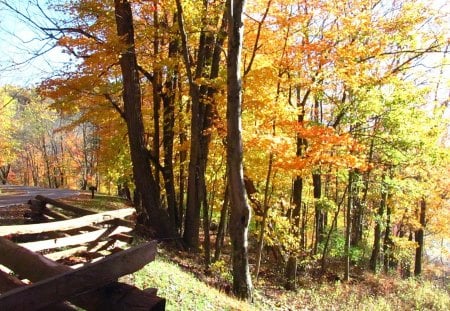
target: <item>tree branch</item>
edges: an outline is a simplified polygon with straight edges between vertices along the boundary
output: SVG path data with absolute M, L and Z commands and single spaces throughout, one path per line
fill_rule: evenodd
M 111 104 L 114 109 L 119 113 L 122 118 L 126 121 L 126 116 L 124 112 L 119 105 L 117 101 L 113 99 L 111 95 L 107 93 L 104 93 L 103 95 Z

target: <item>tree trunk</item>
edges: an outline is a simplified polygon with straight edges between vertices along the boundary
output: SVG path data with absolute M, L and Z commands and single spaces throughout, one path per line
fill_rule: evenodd
M 131 157 L 133 168 L 133 172 L 136 188 L 140 195 L 143 209 L 147 217 L 148 225 L 154 229 L 157 237 L 172 237 L 176 235 L 174 229 L 170 225 L 169 218 L 165 210 L 161 209 L 158 187 L 149 162 L 149 152 L 146 146 L 144 134 L 144 127 L 141 106 L 141 92 L 134 43 L 134 33 L 132 13 L 130 3 L 125 0 L 115 0 L 115 13 L 118 35 L 122 38 L 124 45 L 120 59 L 120 65 L 122 73 L 123 83 L 123 92 L 124 110 L 127 126 Z
M 299 230 L 300 238 L 300 248 L 304 251 L 306 243 L 306 205 L 302 209 L 303 183 L 303 179 L 299 174 L 295 178 L 292 191 L 292 195 L 294 206 L 294 210 L 292 214 L 293 221 L 291 225 L 291 230 L 296 235 Z M 285 274 L 286 282 L 284 287 L 288 290 L 296 290 L 297 266 L 297 259 L 296 255 L 291 254 L 288 259 Z M 301 97 L 300 86 L 295 87 L 296 93 L 297 107 L 300 111 L 297 120 L 300 126 L 303 126 L 306 101 L 310 93 L 308 91 L 302 99 Z M 307 145 L 307 140 L 297 134 L 296 145 L 296 156 L 301 157 Z
M 272 173 L 273 157 L 273 153 L 270 153 L 269 157 L 268 170 L 266 180 L 264 193 L 263 214 L 260 231 L 258 239 L 257 255 L 255 277 L 256 281 L 258 281 L 259 274 L 262 255 L 264 243 L 264 236 L 267 219 L 269 208 L 268 200 L 269 194 L 269 190 L 270 180 Z
M 388 272 L 390 268 L 393 264 L 393 259 L 392 252 L 393 242 L 391 238 L 391 206 L 388 204 L 386 204 L 386 222 L 384 235 L 383 248 L 383 254 L 384 256 L 383 261 L 384 273 L 388 273 Z M 388 202 L 389 200 L 389 194 L 388 196 Z
M 213 94 L 218 91 L 214 87 L 200 86 L 195 81 L 200 78 L 208 78 L 213 79 L 218 77 L 220 60 L 220 50 L 222 49 L 224 38 L 222 29 L 225 25 L 224 20 L 220 30 L 216 33 L 207 30 L 208 27 L 214 27 L 217 23 L 216 19 L 210 20 L 206 20 L 200 33 L 200 37 L 195 72 L 193 72 L 193 65 L 187 40 L 187 34 L 184 27 L 183 10 L 181 1 L 177 0 L 176 3 L 178 12 L 177 17 L 181 36 L 183 57 L 186 68 L 192 105 L 191 110 L 191 134 L 190 157 L 188 169 L 188 178 L 187 201 L 185 221 L 185 227 L 183 238 L 186 244 L 194 250 L 198 250 L 199 244 L 200 214 L 203 205 L 205 202 L 207 207 L 206 191 L 205 175 L 211 134 L 209 130 L 212 125 L 213 115 Z M 203 9 L 207 12 L 209 3 L 205 0 Z M 209 75 L 206 72 L 207 68 L 211 68 Z
M 328 250 L 328 248 L 331 237 L 332 232 L 336 230 L 337 226 L 337 220 L 347 192 L 348 188 L 347 186 L 346 188 L 339 203 L 336 211 L 333 218 L 332 223 L 329 229 L 327 236 L 325 240 L 322 256 L 321 263 L 321 268 L 322 272 L 326 272 L 326 258 Z M 336 200 L 338 200 L 337 193 L 336 195 Z
M 419 220 L 421 226 L 415 233 L 415 240 L 418 246 L 417 246 L 415 254 L 415 259 L 414 274 L 415 276 L 419 276 L 421 274 L 422 270 L 422 263 L 424 247 L 424 230 L 426 223 L 426 203 L 425 198 L 422 198 L 420 203 L 420 207 Z
M 230 235 L 232 244 L 233 292 L 237 297 L 251 301 L 253 297 L 253 287 L 249 272 L 248 257 L 247 233 L 250 220 L 250 208 L 247 202 L 247 195 L 245 189 L 243 170 L 243 152 L 241 128 L 242 128 L 241 114 L 242 96 L 242 82 L 240 72 L 241 62 L 240 62 L 243 43 L 243 19 L 245 0 L 227 1 L 229 26 L 228 31 L 229 40 L 228 45 L 227 74 L 227 157 L 228 176 L 231 208 Z
M 7 164 L 0 167 L 0 180 L 2 184 L 6 184 L 7 183 L 7 179 L 10 171 L 11 165 L 9 164 Z
M 202 210 L 203 214 L 203 225 L 204 239 L 203 243 L 204 251 L 204 255 L 205 265 L 207 269 L 209 268 L 211 261 L 211 252 L 210 231 L 210 224 L 209 211 L 209 207 L 207 203 L 206 195 L 204 195 L 203 198 L 204 201 Z
M 354 172 L 350 169 L 348 174 L 348 201 L 346 213 L 346 221 L 345 242 L 344 246 L 345 260 L 345 265 L 344 280 L 349 282 L 350 276 L 350 243 L 351 227 L 352 223 L 351 218 L 353 206 L 353 194 L 354 190 L 353 185 L 353 180 Z
M 181 229 L 181 222 L 177 208 L 177 200 L 175 188 L 175 182 L 173 162 L 173 148 L 175 133 L 174 134 L 175 120 L 175 103 L 178 80 L 178 68 L 174 68 L 171 72 L 164 86 L 161 96 L 163 104 L 163 136 L 164 158 L 164 168 L 162 173 L 163 175 L 166 194 L 168 211 L 172 226 L 174 226 L 179 232 Z M 174 39 L 169 43 L 169 58 L 171 59 L 175 58 L 178 54 L 179 49 L 178 45 L 178 41 Z
M 224 197 L 224 199 L 221 211 L 220 216 L 219 224 L 216 239 L 215 248 L 214 261 L 218 261 L 220 257 L 224 241 L 228 219 L 229 194 L 229 189 L 228 184 L 229 183 L 225 182 L 226 187 Z
M 321 186 L 321 176 L 320 172 L 312 173 L 313 185 L 313 194 L 315 203 L 315 234 L 314 249 L 313 251 L 316 255 L 318 247 L 318 244 L 322 242 L 324 237 L 324 214 L 322 210 L 317 201 L 321 198 L 322 187 Z
M 374 240 L 372 252 L 369 265 L 372 272 L 376 273 L 378 260 L 380 254 L 381 246 L 381 238 L 383 222 L 384 215 L 388 193 L 387 186 L 385 183 L 385 174 L 382 178 L 381 193 L 381 197 L 380 204 L 378 210 L 374 232 Z
M 400 269 L 400 273 L 403 279 L 405 279 L 411 277 L 411 267 L 410 263 L 408 259 L 403 259 L 401 260 Z M 405 236 L 405 230 L 402 225 L 402 227 L 399 233 L 399 237 L 401 237 L 401 238 Z M 413 238 L 412 232 L 410 229 L 409 232 L 408 241 L 412 242 Z
M 364 207 L 358 195 L 360 191 L 359 186 L 358 187 L 361 176 L 357 170 L 353 170 L 353 192 L 352 205 L 353 211 L 352 216 L 351 233 L 350 246 L 357 246 L 361 243 L 363 235 L 363 227 Z

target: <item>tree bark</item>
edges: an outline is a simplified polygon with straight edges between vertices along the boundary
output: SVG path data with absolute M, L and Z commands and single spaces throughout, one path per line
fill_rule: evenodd
M 354 198 L 353 194 L 354 190 L 353 185 L 353 179 L 354 173 L 350 168 L 349 173 L 348 180 L 348 203 L 346 213 L 346 220 L 345 243 L 344 247 L 345 259 L 345 265 L 344 280 L 349 282 L 350 276 L 350 241 L 351 229 L 352 223 L 351 218 L 353 206 L 353 198 Z
M 170 226 L 170 222 L 166 211 L 161 208 L 159 196 L 159 189 L 153 174 L 149 161 L 149 152 L 146 147 L 146 143 L 144 135 L 144 127 L 141 106 L 141 94 L 134 42 L 134 30 L 132 13 L 130 3 L 126 0 L 115 0 L 115 13 L 117 28 L 117 34 L 122 38 L 124 46 L 120 56 L 120 65 L 122 73 L 123 83 L 123 96 L 125 117 L 127 125 L 133 171 L 136 188 L 139 192 L 147 223 L 155 232 L 157 237 L 175 237 L 175 230 Z
M 198 250 L 199 244 L 200 214 L 202 208 L 208 208 L 208 201 L 206 195 L 206 185 L 205 176 L 211 136 L 209 129 L 211 128 L 214 114 L 213 96 L 217 91 L 216 87 L 201 85 L 197 84 L 196 80 L 200 78 L 213 79 L 218 77 L 221 52 L 226 34 L 226 19 L 223 17 L 220 29 L 216 32 L 207 30 L 216 27 L 218 20 L 217 18 L 207 19 L 203 19 L 202 29 L 200 33 L 199 45 L 197 49 L 197 57 L 194 71 L 194 65 L 189 50 L 187 34 L 185 28 L 181 1 L 176 0 L 178 24 L 181 37 L 181 48 L 186 69 L 189 86 L 189 91 L 192 103 L 191 112 L 191 133 L 190 156 L 188 168 L 188 179 L 187 200 L 185 222 L 185 227 L 183 238 L 186 244 L 194 250 Z M 203 1 L 203 11 L 208 12 L 209 1 Z M 208 67 L 210 70 L 208 74 Z
M 224 199 L 220 215 L 220 219 L 216 238 L 215 248 L 214 261 L 218 261 L 220 258 L 221 253 L 224 241 L 228 219 L 229 193 L 229 189 L 228 184 L 229 183 L 225 182 L 226 187 L 224 195 Z
M 387 200 L 388 193 L 387 186 L 385 183 L 385 174 L 382 178 L 381 191 L 381 199 L 377 215 L 376 223 L 374 231 L 374 240 L 372 252 L 369 265 L 372 272 L 376 273 L 378 260 L 380 254 L 381 246 L 381 238 L 383 221 Z
M 268 168 L 265 186 L 264 192 L 263 215 L 260 231 L 258 239 L 257 256 L 255 276 L 256 282 L 258 281 L 259 274 L 262 255 L 264 244 L 264 237 L 268 214 L 269 208 L 269 191 L 270 179 L 272 174 L 273 158 L 274 158 L 273 153 L 270 153 L 269 158 Z
M 6 184 L 7 183 L 7 179 L 10 171 L 11 165 L 9 164 L 5 164 L 7 165 L 0 166 L 0 181 L 2 184 Z
M 419 276 L 422 272 L 422 263 L 424 247 L 424 230 L 426 223 L 426 203 L 425 198 L 422 198 L 420 203 L 420 207 L 419 220 L 421 226 L 415 233 L 415 240 L 418 246 L 417 246 L 415 254 L 415 259 L 414 274 L 415 276 Z
M 168 212 L 172 225 L 177 228 L 177 231 L 181 230 L 181 221 L 177 210 L 178 208 L 175 187 L 175 182 L 173 160 L 173 148 L 175 132 L 174 133 L 175 121 L 175 107 L 176 93 L 178 81 L 178 68 L 176 67 L 171 70 L 170 74 L 165 83 L 161 96 L 163 104 L 163 137 L 164 159 L 164 166 L 163 175 L 166 194 L 167 198 Z M 176 38 L 169 43 L 169 48 L 168 55 L 170 59 L 177 57 L 179 50 L 178 39 Z
M 243 170 L 243 155 L 242 136 L 241 131 L 242 127 L 241 114 L 242 97 L 241 62 L 241 57 L 243 42 L 243 19 L 245 0 L 228 1 L 228 34 L 229 38 L 228 47 L 227 73 L 227 162 L 231 209 L 230 233 L 232 245 L 233 287 L 233 292 L 237 297 L 251 301 L 253 297 L 253 287 L 249 272 L 247 236 L 250 219 L 250 208 L 247 202 L 247 195 L 245 189 Z
M 300 238 L 300 248 L 304 251 L 306 240 L 306 215 L 305 210 L 302 209 L 303 183 L 303 177 L 298 174 L 295 178 L 293 185 L 292 194 L 294 206 L 294 210 L 292 214 L 293 221 L 291 230 L 296 234 L 299 230 Z M 285 274 L 286 282 L 284 287 L 288 290 L 295 290 L 297 286 L 296 284 L 297 270 L 297 259 L 296 255 L 290 255 L 288 259 Z M 300 87 L 297 85 L 296 90 L 297 106 L 300 110 L 297 120 L 299 125 L 303 126 L 303 121 L 304 121 L 306 101 L 309 93 L 307 93 L 301 100 L 300 93 Z M 296 156 L 301 157 L 305 148 L 306 148 L 307 142 L 304 138 L 297 134 L 296 145 Z
M 321 198 L 322 190 L 321 172 L 316 172 L 312 174 L 313 184 L 313 194 L 315 203 L 315 234 L 314 249 L 313 251 L 316 255 L 318 247 L 318 244 L 323 241 L 324 235 L 324 228 L 325 230 L 324 221 L 325 216 L 323 212 L 317 201 Z
M 394 265 L 392 251 L 393 246 L 393 242 L 391 236 L 391 207 L 388 203 L 386 206 L 386 222 L 384 235 L 383 246 L 383 254 L 384 256 L 383 261 L 384 273 L 388 273 L 390 267 Z M 389 194 L 388 196 L 388 202 L 389 200 Z

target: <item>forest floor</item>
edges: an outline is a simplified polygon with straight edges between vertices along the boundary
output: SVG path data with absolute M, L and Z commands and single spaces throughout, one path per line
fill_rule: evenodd
M 160 244 L 157 259 L 129 277 L 128 281 L 141 288 L 157 287 L 158 295 L 167 299 L 167 310 L 326 310 L 450 310 L 450 282 L 447 267 L 426 266 L 426 275 L 421 279 L 412 278 L 404 280 L 395 275 L 374 274 L 367 272 L 361 267 L 354 267 L 351 281 L 347 283 L 339 281 L 339 272 L 321 274 L 312 260 L 308 270 L 301 273 L 298 280 L 299 285 L 297 291 L 286 291 L 282 286 L 283 272 L 268 261 L 263 262 L 259 279 L 255 286 L 255 295 L 253 305 L 231 298 L 231 272 L 226 247 L 220 260 L 210 265 L 207 270 L 200 255 L 177 250 L 169 245 Z M 126 207 L 127 203 L 120 198 L 98 195 L 93 201 L 87 193 L 63 200 L 67 203 L 96 211 L 102 211 Z M 0 225 L 20 224 L 24 222 L 23 214 L 28 208 L 22 204 L 8 208 L 0 208 Z M 328 264 L 335 271 L 340 271 L 340 262 L 336 261 Z M 250 240 L 250 245 L 257 242 Z M 139 244 L 139 237 L 135 240 Z

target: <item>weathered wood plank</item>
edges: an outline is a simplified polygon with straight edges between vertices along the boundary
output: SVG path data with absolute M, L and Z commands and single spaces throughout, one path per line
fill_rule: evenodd
M 1 270 L 0 271 L 0 293 L 4 293 L 12 289 L 16 288 L 27 285 L 17 278 Z
M 25 286 L 27 286 L 28 285 L 15 277 L 8 274 L 2 271 L 0 271 L 0 293 L 5 293 L 13 289 Z M 74 311 L 75 309 L 69 306 L 64 303 L 59 303 L 55 305 L 52 305 L 51 310 L 54 311 Z
M 90 242 L 95 241 L 99 241 L 102 239 L 116 234 L 130 232 L 133 228 L 118 226 L 120 227 L 114 227 L 102 229 L 94 231 L 66 237 L 38 241 L 34 242 L 20 243 L 19 245 L 31 251 L 40 251 L 46 249 L 51 249 L 68 246 L 81 244 Z
M 76 254 L 77 253 L 86 252 L 90 252 L 94 253 L 101 249 L 104 245 L 105 245 L 110 242 L 108 241 L 101 241 L 97 243 L 96 242 L 90 243 L 87 245 L 80 246 L 78 247 L 74 247 L 66 250 L 50 253 L 46 253 L 44 256 L 52 260 L 56 261 Z
M 77 218 L 66 220 L 46 223 L 22 225 L 0 226 L 0 236 L 3 236 L 11 234 L 15 235 L 20 234 L 27 234 L 47 232 L 54 231 L 58 231 L 68 230 L 85 226 L 93 225 L 104 222 L 109 221 L 115 218 L 123 218 L 131 215 L 135 212 L 135 208 L 126 208 L 122 209 L 84 216 Z
M 142 303 L 146 304 L 146 310 L 159 310 L 164 301 L 157 297 L 148 294 L 148 301 L 140 301 L 145 293 L 135 288 L 118 284 L 108 289 L 99 290 L 97 299 L 90 294 L 78 296 L 115 281 L 119 277 L 136 271 L 155 258 L 156 250 L 156 242 L 154 241 L 111 255 L 95 263 L 88 264 L 79 269 L 56 275 L 59 271 L 69 269 L 33 253 L 26 250 L 5 239 L 0 238 L 0 254 L 5 250 L 11 254 L 11 252 L 25 254 L 29 257 L 34 257 L 39 266 L 44 266 L 54 276 L 38 282 L 24 288 L 18 288 L 0 296 L 0 309 L 15 311 L 36 310 L 64 300 L 69 300 L 76 304 L 88 309 L 121 310 L 129 310 L 130 304 Z M 9 266 L 10 261 L 5 263 L 0 255 L 0 263 Z M 139 300 L 133 299 L 133 295 L 141 296 Z M 124 296 L 123 289 L 131 291 Z M 114 293 L 117 289 L 121 293 Z M 10 267 L 15 271 L 15 267 Z
M 52 199 L 41 195 L 38 195 L 34 198 L 37 200 L 56 206 L 68 211 L 70 211 L 76 214 L 82 215 L 86 215 L 95 214 L 94 212 L 74 206 L 67 204 L 63 202 Z

